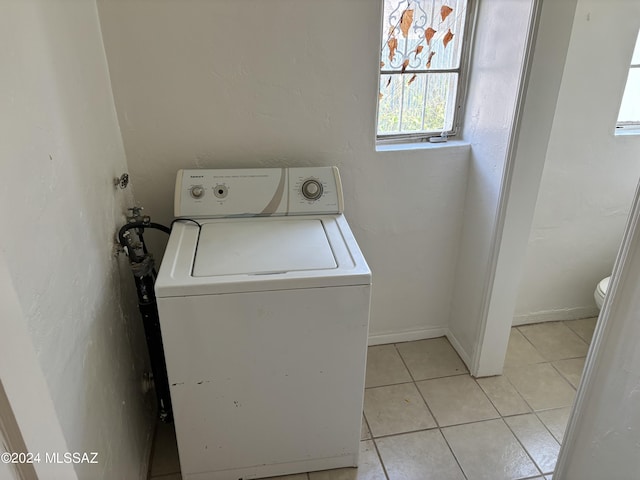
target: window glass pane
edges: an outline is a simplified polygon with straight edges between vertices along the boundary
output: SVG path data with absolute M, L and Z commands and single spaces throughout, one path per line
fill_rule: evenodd
M 408 61 L 406 69 L 412 70 L 440 69 L 452 69 L 459 68 L 461 55 L 462 40 L 466 16 L 467 0 L 384 0 L 384 10 L 381 53 L 382 70 L 401 70 L 405 61 Z M 408 37 L 404 37 L 402 16 L 406 10 L 413 10 L 412 22 L 407 22 L 405 29 Z M 443 5 L 451 9 L 443 21 L 442 12 Z M 433 32 L 426 33 L 426 29 L 432 29 Z
M 627 122 L 640 123 L 640 68 L 631 68 L 629 73 L 623 97 L 621 106 L 618 117 L 618 122 Z
M 458 73 L 430 73 L 428 74 L 415 74 L 413 81 L 409 83 L 414 74 L 392 75 L 382 75 L 380 89 L 382 96 L 379 102 L 378 125 L 378 134 L 384 135 L 389 134 L 448 131 L 452 129 L 455 110 L 455 98 L 457 87 Z
M 447 131 L 453 129 L 453 121 L 455 110 L 456 100 L 455 102 L 458 79 L 458 74 L 454 73 L 448 73 L 446 74 L 427 74 L 426 76 L 429 84 L 427 90 L 427 94 L 425 110 L 425 116 L 423 128 L 427 131 Z
M 464 35 L 470 0 L 383 0 L 384 10 L 380 65 L 380 93 L 378 105 L 378 121 L 377 134 L 393 140 L 394 135 L 401 139 L 412 134 L 422 134 L 426 136 L 453 131 L 458 102 L 457 97 L 463 49 L 467 47 Z
M 402 80 L 405 75 L 381 75 L 380 95 L 378 117 L 378 134 L 398 133 L 400 126 L 400 120 L 402 100 Z

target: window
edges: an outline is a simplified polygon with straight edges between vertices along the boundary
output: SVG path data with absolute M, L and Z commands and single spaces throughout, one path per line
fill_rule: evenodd
M 618 116 L 616 128 L 620 130 L 633 130 L 640 131 L 640 32 L 639 32 L 632 57 L 631 63 L 624 92 Z
M 459 129 L 466 86 L 466 80 L 472 24 L 473 0 L 383 0 L 382 40 L 380 66 L 380 86 L 377 121 L 377 141 L 417 141 L 440 135 L 454 135 Z

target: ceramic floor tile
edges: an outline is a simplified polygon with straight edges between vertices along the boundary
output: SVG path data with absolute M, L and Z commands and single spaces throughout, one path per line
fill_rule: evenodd
M 577 320 L 565 321 L 564 324 L 568 327 L 585 341 L 585 342 L 590 343 L 595 329 L 598 317 L 592 317 L 594 318 L 581 319 Z
M 445 337 L 396 344 L 398 349 L 413 377 L 415 381 L 467 373 L 468 371 L 464 364 L 448 341 Z
M 361 439 L 359 440 L 367 440 L 371 438 L 371 434 L 369 429 L 365 418 L 363 414 L 362 418 L 361 429 Z
M 482 390 L 469 375 L 462 375 L 422 381 L 417 383 L 419 389 L 440 426 L 452 425 L 500 417 L 498 413 Z
M 158 422 L 154 444 L 150 475 L 153 476 L 163 475 L 180 472 L 180 467 L 174 425 Z
M 536 415 L 532 414 L 528 414 L 505 418 L 504 420 L 524 447 L 536 464 L 542 473 L 551 473 L 555 468 L 560 446 Z
M 478 378 L 477 382 L 502 416 L 507 416 L 531 412 L 531 409 L 505 376 L 494 376 L 496 377 Z
M 417 388 L 413 383 L 410 383 L 365 389 L 364 410 L 372 435 L 376 437 L 425 429 L 436 427 L 436 424 Z
M 541 474 L 502 419 L 493 420 L 443 428 L 442 432 L 461 466 L 468 480 L 511 480 Z
M 346 468 L 313 472 L 309 472 L 309 480 L 386 480 L 386 478 L 372 440 L 360 442 L 359 463 L 358 468 Z
M 371 387 L 389 385 L 412 381 L 411 377 L 400 356 L 394 345 L 381 345 L 368 347 L 365 387 Z
M 465 478 L 439 430 L 434 429 L 378 439 L 376 443 L 387 472 L 389 480 L 461 480 Z
M 562 360 L 551 363 L 574 388 L 577 388 L 580 382 L 585 363 L 586 357 Z
M 567 381 L 548 363 L 543 364 L 527 365 L 516 367 L 505 367 L 504 373 L 520 394 L 534 410 L 540 410 L 568 406 L 572 405 L 575 395 L 575 391 Z
M 548 410 L 536 413 L 540 419 L 547 427 L 559 443 L 562 443 L 565 431 L 571 411 L 571 407 Z
M 512 328 L 510 334 L 505 361 L 505 366 L 515 366 L 533 364 L 544 362 L 545 360 L 537 350 L 533 346 L 516 328 Z
M 552 361 L 570 358 L 583 357 L 586 355 L 589 346 L 575 333 L 562 322 L 546 322 L 538 324 L 521 326 L 517 328 L 531 343 L 542 356 L 548 361 Z

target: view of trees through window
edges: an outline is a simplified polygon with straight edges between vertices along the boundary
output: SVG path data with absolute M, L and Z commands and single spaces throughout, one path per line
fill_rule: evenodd
M 453 131 L 462 54 L 464 32 L 467 13 L 467 0 L 384 0 L 380 70 L 380 86 L 377 131 L 379 138 L 401 134 L 437 134 Z

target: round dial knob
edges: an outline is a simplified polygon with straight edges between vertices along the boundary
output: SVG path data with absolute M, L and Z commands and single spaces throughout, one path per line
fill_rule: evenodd
M 226 197 L 228 193 L 228 189 L 226 185 L 222 184 L 217 184 L 214 188 L 214 195 L 219 198 L 222 199 Z
M 304 182 L 301 189 L 303 196 L 307 199 L 311 200 L 315 200 L 321 197 L 323 192 L 323 188 L 321 183 L 314 179 L 309 179 Z
M 204 194 L 204 188 L 201 186 L 195 186 L 191 188 L 190 192 L 192 197 L 197 199 L 201 198 Z

